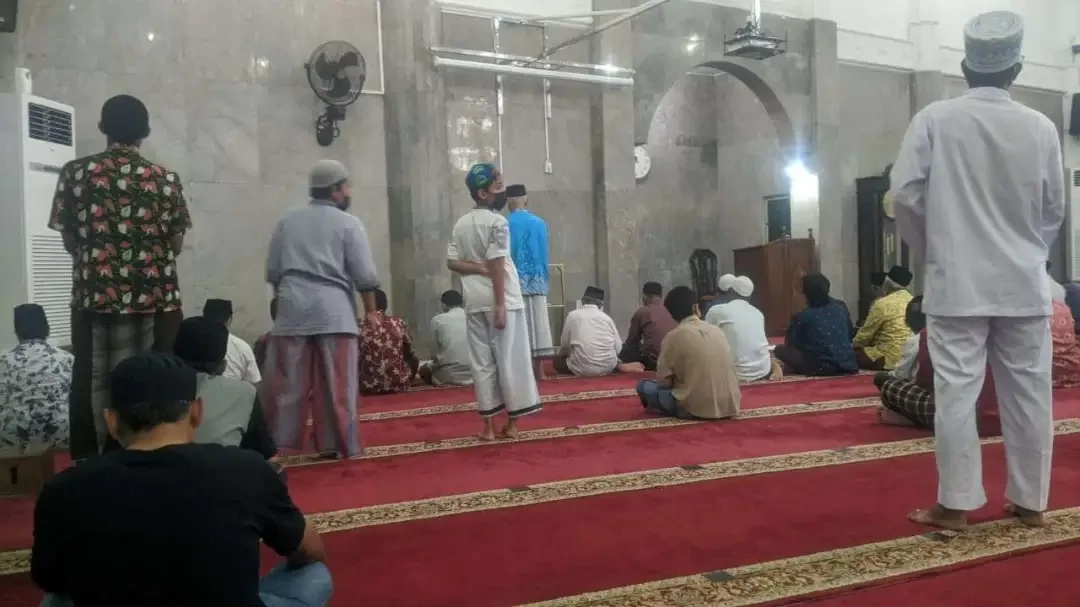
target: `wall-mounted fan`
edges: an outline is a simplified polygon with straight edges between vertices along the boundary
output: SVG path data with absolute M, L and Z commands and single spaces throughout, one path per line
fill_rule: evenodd
M 329 146 L 340 133 L 337 123 L 345 118 L 345 107 L 356 101 L 360 94 L 366 79 L 366 63 L 364 58 L 356 47 L 344 41 L 329 41 L 317 47 L 305 67 L 310 85 L 318 98 L 327 104 L 326 111 L 316 119 L 316 138 L 320 145 Z

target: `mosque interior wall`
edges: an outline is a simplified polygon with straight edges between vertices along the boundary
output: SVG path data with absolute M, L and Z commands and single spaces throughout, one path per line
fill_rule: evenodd
M 389 244 L 382 97 L 364 94 L 349 110 L 338 140 L 328 149 L 316 144 L 313 124 L 322 109 L 306 82 L 304 64 L 319 43 L 340 38 L 358 46 L 368 61 L 368 87 L 376 89 L 380 82 L 374 0 L 179 0 L 155 1 L 151 10 L 144 0 L 37 0 L 20 5 L 15 64 L 32 70 L 35 94 L 73 105 L 76 113 L 76 151 L 80 156 L 102 150 L 105 143 L 96 126 L 101 104 L 112 94 L 130 93 L 144 100 L 150 112 L 152 132 L 143 149 L 146 156 L 181 173 L 195 226 L 187 239 L 178 267 L 186 313 L 195 314 L 209 296 L 234 300 L 236 332 L 253 339 L 268 326 L 268 293 L 263 274 L 266 246 L 276 219 L 287 208 L 307 203 L 306 173 L 318 158 L 330 156 L 346 162 L 352 172 L 353 212 L 365 222 L 380 271 L 389 272 Z
M 328 149 L 316 144 L 312 124 L 323 108 L 306 84 L 303 65 L 318 43 L 339 38 L 357 45 L 368 60 L 368 92 L 380 93 L 375 0 L 162 0 L 149 11 L 140 0 L 39 0 L 22 4 L 17 35 L 0 35 L 0 91 L 9 89 L 14 65 L 32 69 L 36 94 L 74 105 L 77 117 L 77 153 L 95 153 L 105 144 L 95 125 L 100 105 L 110 95 L 125 92 L 141 97 L 150 109 L 153 132 L 145 146 L 145 155 L 182 173 L 196 226 L 179 260 L 188 314 L 196 313 L 206 298 L 225 296 L 235 301 L 237 333 L 251 339 L 268 326 L 262 266 L 269 233 L 282 210 L 306 202 L 306 172 L 316 159 L 329 156 L 343 160 L 352 170 L 353 212 L 364 221 L 393 307 L 388 179 L 384 97 L 365 93 L 349 110 L 338 140 Z M 789 185 L 783 169 L 798 157 L 779 140 L 772 115 L 745 83 L 727 73 L 698 68 L 722 56 L 723 39 L 746 21 L 746 7 L 676 0 L 631 21 L 624 46 L 592 40 L 565 49 L 556 58 L 633 67 L 638 73 L 633 91 L 551 81 L 552 118 L 549 124 L 551 173 L 545 173 L 543 84 L 536 79 L 505 78 L 501 157 L 494 75 L 443 70 L 451 216 L 440 220 L 443 233 L 472 205 L 463 186 L 464 172 L 473 162 L 498 161 L 510 182 L 528 184 L 532 209 L 549 221 L 552 263 L 565 264 L 567 299 L 573 301 L 586 285 L 615 280 L 607 268 L 637 268 L 617 277 L 634 287 L 653 279 L 671 285 L 689 281 L 688 254 L 697 247 L 715 250 L 723 271 L 732 267 L 732 250 L 765 242 L 765 196 L 784 193 Z M 835 171 L 843 191 L 819 204 L 841 206 L 816 234 L 840 251 L 828 257 L 836 294 L 851 302 L 858 298 L 854 179 L 881 172 L 894 158 L 910 117 L 914 94 L 910 65 L 874 66 L 911 55 L 911 41 L 899 42 L 913 17 L 907 9 L 903 16 L 873 17 L 887 26 L 840 25 L 835 42 L 842 63 L 830 77 L 841 124 L 827 160 L 807 159 Z M 788 53 L 756 65 L 790 118 L 799 147 L 805 152 L 820 128 L 810 73 L 815 48 L 810 25 L 814 10 L 775 15 L 766 1 L 765 28 L 788 36 Z M 1031 85 L 1048 81 L 1061 52 L 1032 33 L 1033 78 L 1013 94 L 1063 127 L 1063 94 Z M 494 51 L 489 20 L 448 15 L 439 22 L 439 45 Z M 540 30 L 502 23 L 500 51 L 529 55 L 542 47 Z M 652 159 L 651 175 L 635 186 L 621 176 L 631 131 L 635 143 L 647 143 Z M 958 18 L 951 7 L 942 18 L 944 62 L 954 60 Z M 946 75 L 945 97 L 962 93 L 963 80 Z M 552 26 L 548 32 L 552 44 L 580 31 Z M 613 141 L 619 141 L 619 160 L 598 164 Z M 593 7 L 633 6 L 639 1 L 596 0 Z M 449 280 L 426 285 L 434 299 Z M 894 54 L 858 47 L 869 40 Z M 619 106 L 619 95 L 633 96 L 633 108 Z M 561 0 L 570 13 L 580 0 Z M 1052 27 L 1036 18 L 1034 28 Z

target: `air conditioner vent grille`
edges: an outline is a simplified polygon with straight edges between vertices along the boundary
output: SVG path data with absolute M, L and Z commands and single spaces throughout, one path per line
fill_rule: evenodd
M 73 137 L 72 128 L 72 117 L 70 113 L 34 103 L 28 103 L 28 129 L 30 138 L 41 141 L 68 146 L 72 146 Z

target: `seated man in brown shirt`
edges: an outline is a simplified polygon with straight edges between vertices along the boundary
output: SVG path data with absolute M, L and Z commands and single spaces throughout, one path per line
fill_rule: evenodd
M 619 354 L 619 362 L 626 364 L 639 363 L 646 370 L 656 370 L 661 344 L 664 338 L 677 324 L 663 304 L 663 287 L 657 282 L 648 282 L 643 285 L 642 298 L 642 305 L 632 317 L 627 337 Z
M 643 405 L 647 410 L 667 416 L 685 419 L 720 419 L 734 417 L 738 415 L 741 393 L 728 343 L 722 329 L 704 322 L 694 315 L 695 295 L 689 287 L 681 286 L 671 290 L 664 301 L 664 306 L 679 325 L 664 337 L 657 366 L 657 380 L 640 380 L 637 391 Z

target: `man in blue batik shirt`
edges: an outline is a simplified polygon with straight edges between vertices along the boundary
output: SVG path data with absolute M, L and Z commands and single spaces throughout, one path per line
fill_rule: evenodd
M 548 256 L 549 252 L 547 226 L 544 220 L 527 210 L 528 200 L 525 185 L 510 185 L 506 189 L 510 212 L 508 220 L 511 245 L 511 256 L 519 275 L 528 324 L 530 341 L 534 354 L 544 354 L 553 352 L 553 344 L 548 313 Z

